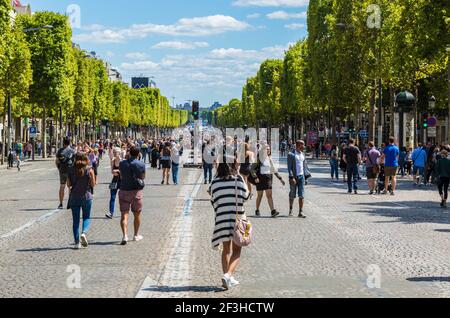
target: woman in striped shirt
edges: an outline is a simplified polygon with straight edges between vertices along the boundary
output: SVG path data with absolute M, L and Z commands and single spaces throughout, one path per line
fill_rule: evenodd
M 222 279 L 223 286 L 226 290 L 240 284 L 233 276 L 234 273 L 240 261 L 241 247 L 237 245 L 233 242 L 233 235 L 237 212 L 245 219 L 245 214 L 244 203 L 248 200 L 249 192 L 245 182 L 241 176 L 237 174 L 236 164 L 232 165 L 225 163 L 220 163 L 217 170 L 217 175 L 210 187 L 209 192 L 212 198 L 211 201 L 215 211 L 215 225 L 212 243 L 214 249 L 218 249 L 221 243 L 223 245 L 222 258 L 222 267 L 224 275 Z

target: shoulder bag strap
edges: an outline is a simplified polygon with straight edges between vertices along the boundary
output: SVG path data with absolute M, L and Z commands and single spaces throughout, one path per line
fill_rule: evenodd
M 237 195 L 238 191 L 237 193 L 238 189 L 238 179 L 236 176 L 235 185 L 235 195 L 236 211 L 236 216 L 237 218 L 239 214 L 238 213 L 238 193 Z
M 374 165 L 370 155 L 370 149 L 367 153 L 367 156 L 369 160 L 372 165 L 373 167 Z

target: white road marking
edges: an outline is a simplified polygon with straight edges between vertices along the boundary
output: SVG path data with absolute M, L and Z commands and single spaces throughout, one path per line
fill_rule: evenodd
M 163 298 L 170 297 L 170 289 L 174 288 L 171 293 L 177 297 L 189 297 L 189 291 L 183 291 L 183 288 L 189 286 L 191 274 L 190 267 L 191 248 L 193 235 L 192 231 L 193 223 L 191 212 L 193 201 L 197 195 L 200 188 L 203 177 L 201 174 L 193 190 L 191 185 L 189 188 L 193 191 L 189 194 L 188 188 L 182 188 L 181 192 L 187 191 L 183 206 L 179 205 L 175 209 L 181 213 L 177 216 L 173 226 L 170 232 L 172 235 L 172 242 L 170 247 L 168 260 L 163 269 L 157 276 L 157 282 L 148 275 L 145 279 L 135 298 Z M 187 179 L 190 179 L 188 174 Z
M 35 224 L 40 223 L 45 221 L 54 215 L 64 210 L 61 210 L 57 209 L 50 212 L 38 218 L 31 221 L 12 231 L 8 233 L 4 234 L 0 236 L 0 239 L 4 239 L 9 238 L 29 228 Z

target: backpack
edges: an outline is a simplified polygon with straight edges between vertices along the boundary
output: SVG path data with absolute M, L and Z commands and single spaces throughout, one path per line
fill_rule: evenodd
M 70 147 L 66 148 L 61 151 L 58 157 L 59 161 L 59 168 L 61 172 L 67 172 L 74 164 L 74 153 Z

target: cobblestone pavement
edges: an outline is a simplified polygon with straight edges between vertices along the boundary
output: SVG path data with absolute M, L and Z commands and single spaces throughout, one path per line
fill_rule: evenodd
M 345 184 L 329 181 L 327 162 L 311 162 L 313 178 L 307 189 L 306 220 L 288 217 L 288 189 L 275 180 L 274 195 L 276 207 L 283 215 L 277 219 L 270 219 L 268 206 L 264 198 L 262 209 L 263 217 L 254 219 L 255 199 L 247 203 L 247 211 L 255 227 L 255 243 L 243 250 L 242 261 L 236 275 L 242 285 L 228 292 L 222 292 L 220 281 L 221 276 L 220 253 L 211 249 L 210 243 L 214 222 L 214 214 L 206 192 L 207 186 L 199 183 L 202 179 L 200 170 L 181 169 L 181 186 L 159 186 L 160 172 L 150 170 L 145 191 L 145 207 L 142 232 L 145 237 L 144 241 L 123 247 L 118 245 L 121 238 L 118 218 L 108 222 L 103 216 L 108 202 L 107 184 L 109 179 L 107 166 L 100 168 L 100 185 L 96 190 L 93 221 L 89 237 L 91 244 L 88 250 L 73 251 L 71 245 L 71 217 L 69 211 L 53 212 L 58 203 L 55 197 L 58 185 L 57 174 L 48 163 L 24 169 L 23 174 L 0 172 L 0 297 L 255 297 L 259 298 L 282 297 L 450 297 L 450 213 L 439 208 L 438 197 L 433 188 L 415 189 L 409 180 L 401 180 L 396 197 L 367 195 L 366 181 L 361 181 L 361 195 L 347 195 Z M 67 281 L 71 274 L 67 269 L 70 264 L 79 266 L 81 273 L 81 288 L 68 288 Z M 367 283 L 373 269 L 380 269 L 380 288 L 369 288 Z
M 330 181 L 328 174 L 329 168 L 324 161 L 312 164 L 313 178 L 307 189 L 306 220 L 288 217 L 288 190 L 275 180 L 274 199 L 282 217 L 274 220 L 269 217 L 269 206 L 263 201 L 262 211 L 265 217 L 253 219 L 255 240 L 252 246 L 243 250 L 242 263 L 236 275 L 242 285 L 230 292 L 219 292 L 213 287 L 220 283 L 220 253 L 211 250 L 209 243 L 210 235 L 207 229 L 213 227 L 212 213 L 204 188 L 193 209 L 194 232 L 199 242 L 194 244 L 190 266 L 193 270 L 191 282 L 192 297 L 450 297 L 450 245 L 450 213 L 441 210 L 436 202 L 438 195 L 430 189 L 414 189 L 410 181 L 401 180 L 397 196 L 369 196 L 365 180 L 359 183 L 362 187 L 359 196 L 346 194 L 346 185 Z M 372 276 L 367 272 L 375 266 L 381 270 L 381 288 L 368 288 L 367 279 Z M 246 207 L 250 217 L 256 207 L 253 199 Z
M 120 218 L 106 220 L 104 215 L 107 210 L 109 199 L 108 184 L 110 180 L 109 169 L 104 159 L 100 168 L 99 186 L 95 190 L 92 225 L 88 236 L 90 243 L 89 249 L 73 251 L 71 228 L 71 213 L 66 210 L 59 211 L 42 220 L 45 215 L 54 212 L 58 204 L 57 195 L 59 184 L 57 171 L 48 163 L 38 171 L 31 172 L 24 169 L 20 175 L 11 171 L 0 173 L 0 197 L 1 237 L 28 223 L 41 219 L 25 229 L 5 238 L 0 238 L 0 297 L 135 297 L 147 275 L 157 275 L 165 265 L 167 246 L 172 240 L 170 230 L 177 214 L 177 205 L 183 205 L 186 196 L 183 191 L 190 192 L 200 174 L 200 170 L 181 170 L 181 186 L 160 186 L 161 172 L 149 169 L 145 191 L 143 221 L 141 232 L 145 239 L 137 243 L 131 242 L 125 247 L 119 245 L 121 239 Z M 81 288 L 67 288 L 73 273 L 71 265 L 79 266 L 81 274 Z M 3 202 L 9 202 L 6 206 Z

